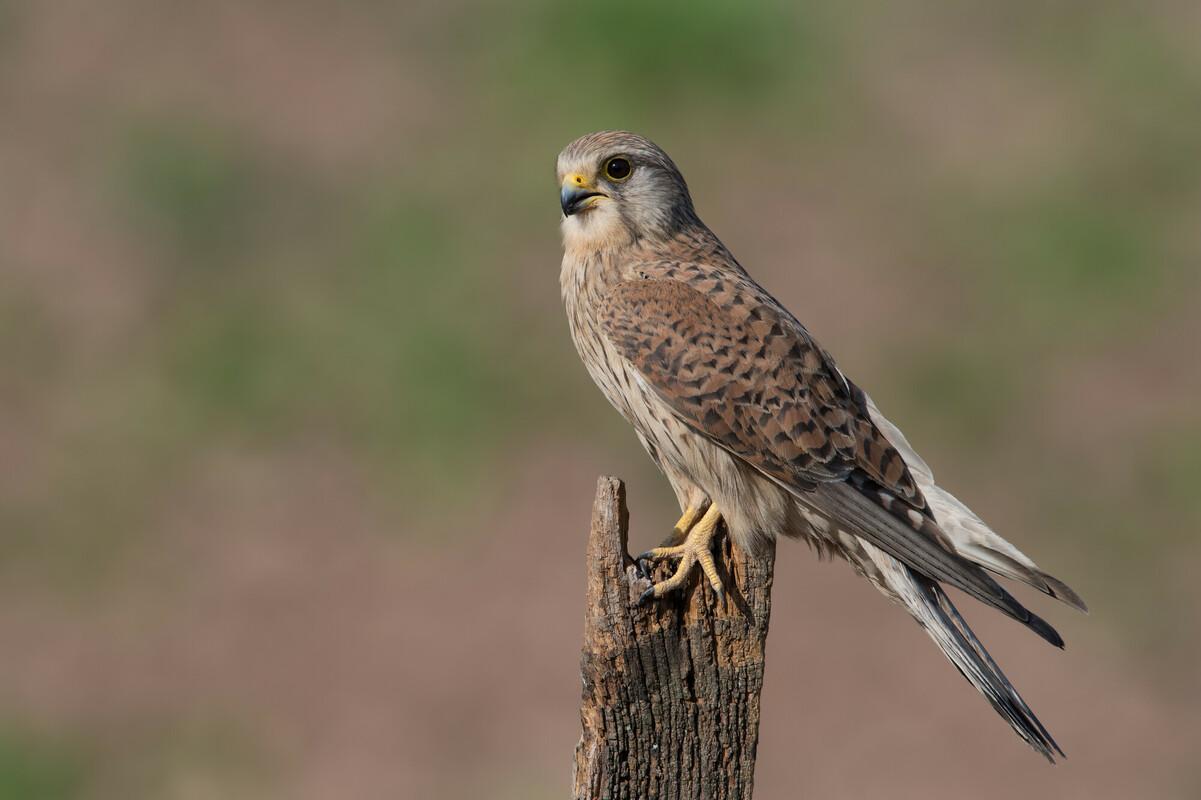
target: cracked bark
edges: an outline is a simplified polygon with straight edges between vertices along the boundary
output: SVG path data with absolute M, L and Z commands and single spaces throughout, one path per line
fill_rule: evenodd
M 623 482 L 603 476 L 598 483 L 587 550 L 587 608 L 581 666 L 583 686 L 581 716 L 583 732 L 575 752 L 574 797 L 578 800 L 726 800 L 751 798 L 755 763 L 775 548 L 757 557 L 732 548 L 725 533 L 719 539 L 719 570 L 728 595 L 724 607 L 697 571 L 684 592 L 637 609 L 633 604 L 648 583 L 638 577 L 627 551 L 628 518 Z M 657 566 L 654 580 L 667 578 L 675 564 Z

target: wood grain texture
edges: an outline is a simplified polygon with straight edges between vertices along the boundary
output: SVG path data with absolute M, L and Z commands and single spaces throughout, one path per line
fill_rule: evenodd
M 755 557 L 730 546 L 728 536 L 720 536 L 719 569 L 729 595 L 723 608 L 698 572 L 683 593 L 637 609 L 633 603 L 649 583 L 638 576 L 627 551 L 628 518 L 623 483 L 614 477 L 599 479 L 587 550 L 587 608 L 581 666 L 583 688 L 581 714 L 583 733 L 575 751 L 574 796 L 578 800 L 612 799 L 701 800 L 749 799 L 752 795 L 775 548 Z M 660 564 L 656 580 L 665 579 L 672 566 Z

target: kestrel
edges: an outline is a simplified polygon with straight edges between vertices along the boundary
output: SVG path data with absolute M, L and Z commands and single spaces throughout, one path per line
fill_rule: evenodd
M 628 132 L 604 131 L 577 138 L 558 155 L 563 245 L 561 288 L 573 341 L 592 379 L 629 423 L 676 493 L 682 514 L 667 542 L 638 559 L 680 558 L 674 576 L 646 590 L 642 603 L 684 586 L 698 565 L 714 591 L 723 592 L 710 545 L 722 521 L 736 545 L 753 552 L 778 535 L 805 539 L 821 552 L 840 555 L 890 599 L 906 608 L 959 670 L 1027 743 L 1050 760 L 1064 753 L 992 659 L 941 588 L 947 583 L 1018 621 L 1058 648 L 1064 641 L 1048 623 L 1025 608 L 987 573 L 1022 581 L 1083 611 L 1086 605 L 1068 586 L 1046 573 L 935 481 L 932 471 L 865 392 L 847 378 L 796 317 L 760 286 L 698 217 L 682 173 L 664 151 L 644 137 Z

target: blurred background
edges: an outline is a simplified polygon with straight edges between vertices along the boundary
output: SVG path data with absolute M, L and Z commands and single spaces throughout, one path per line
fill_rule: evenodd
M 701 214 L 755 276 L 798 314 L 926 456 L 946 486 L 1091 603 L 1091 617 L 1023 593 L 1069 640 L 1063 654 L 975 604 L 963 604 L 980 635 L 1070 756 L 1053 769 L 1020 743 L 911 622 L 841 564 L 819 564 L 802 544 L 780 546 L 756 797 L 1193 798 L 1201 795 L 1201 584 L 1201 269 L 1201 6 L 1195 2 L 773 2 L 555 3 L 220 0 L 0 1 L 0 798 L 555 798 L 567 795 L 578 714 L 585 534 L 597 474 L 620 474 L 630 485 L 634 548 L 660 540 L 677 515 L 669 489 L 577 363 L 560 305 L 556 152 L 595 128 L 632 128 L 660 142 L 684 169 Z

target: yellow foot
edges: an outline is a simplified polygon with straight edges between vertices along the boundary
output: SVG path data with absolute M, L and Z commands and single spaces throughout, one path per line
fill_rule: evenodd
M 666 580 L 651 586 L 640 597 L 636 605 L 642 605 L 653 599 L 661 598 L 666 594 L 681 588 L 685 585 L 693 568 L 699 565 L 719 599 L 724 599 L 724 588 L 718 575 L 711 547 L 721 516 L 715 504 L 711 504 L 702 517 L 688 528 L 682 544 L 655 548 L 638 556 L 636 561 L 640 566 L 644 560 L 655 561 L 671 558 L 680 558 L 680 562 L 674 574 Z M 697 512 L 690 508 L 677 524 L 677 530 L 687 521 L 694 520 Z
M 705 507 L 689 506 L 683 513 L 673 528 L 672 532 L 664 539 L 658 547 L 644 553 L 634 559 L 638 575 L 650 581 L 652 564 L 644 563 L 657 557 L 662 558 L 670 557 L 677 554 L 678 548 L 685 540 L 689 532 L 702 516 Z

